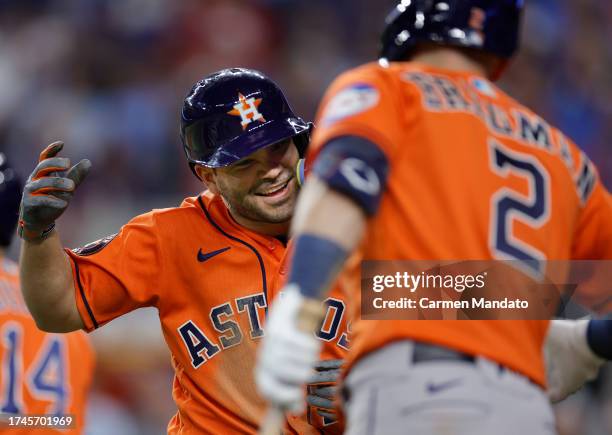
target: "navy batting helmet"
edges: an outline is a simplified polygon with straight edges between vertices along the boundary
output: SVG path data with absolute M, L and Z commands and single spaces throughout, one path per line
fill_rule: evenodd
M 391 61 L 405 60 L 419 41 L 479 49 L 493 54 L 505 59 L 510 58 L 515 52 L 518 46 L 520 19 L 523 7 L 523 0 L 402 0 L 388 16 L 382 38 L 381 57 Z
M 181 116 L 181 137 L 185 152 L 192 168 L 195 164 L 215 168 L 229 165 L 260 149 L 293 137 L 299 152 L 303 155 L 308 144 L 312 124 L 305 122 L 294 114 L 280 88 L 270 79 L 258 71 L 239 68 L 233 68 L 217 72 L 197 82 L 184 101 Z
M 6 156 L 0 152 L 0 247 L 8 247 L 10 244 L 16 229 L 19 213 L 19 209 L 22 193 L 22 183 L 14 170 L 9 165 Z

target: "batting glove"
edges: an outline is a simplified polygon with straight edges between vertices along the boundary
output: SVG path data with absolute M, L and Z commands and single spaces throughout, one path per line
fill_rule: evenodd
M 317 362 L 314 368 L 316 373 L 309 379 L 307 388 L 308 394 L 306 399 L 308 404 L 316 409 L 317 414 L 327 419 L 329 423 L 337 421 L 338 418 L 335 405 L 338 389 L 337 384 L 341 371 L 341 367 L 345 360 L 337 360 L 324 360 Z
M 64 142 L 54 142 L 48 146 L 41 152 L 38 165 L 28 179 L 24 189 L 20 210 L 19 231 L 21 238 L 27 241 L 42 241 L 51 233 L 55 226 L 55 222 L 66 209 L 73 195 L 75 190 L 88 174 L 91 167 L 89 160 L 83 160 L 71 167 L 70 159 L 55 156 L 63 149 Z
M 302 296 L 297 287 L 293 285 L 286 288 L 279 299 L 273 305 L 270 310 L 265 330 L 265 336 L 259 354 L 256 372 L 256 381 L 261 394 L 276 407 L 295 413 L 302 413 L 305 408 L 304 391 L 303 387 L 311 376 L 320 352 L 321 342 L 314 336 L 314 329 L 320 324 L 322 304 L 317 301 L 307 299 Z M 313 311 L 312 306 L 318 307 Z
M 588 344 L 587 335 L 589 320 L 553 320 L 550 326 L 544 350 L 547 370 L 548 390 L 548 395 L 551 402 L 556 403 L 564 399 L 578 390 L 587 382 L 594 379 L 598 373 L 605 360 L 595 355 Z

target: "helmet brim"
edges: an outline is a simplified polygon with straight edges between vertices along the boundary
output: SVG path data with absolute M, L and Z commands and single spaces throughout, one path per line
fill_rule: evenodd
M 192 163 L 211 168 L 218 168 L 228 166 L 240 160 L 261 149 L 305 133 L 309 133 L 310 125 L 299 118 L 289 117 L 289 118 L 264 122 L 257 126 L 253 127 L 247 132 L 218 147 L 210 156 L 187 156 Z

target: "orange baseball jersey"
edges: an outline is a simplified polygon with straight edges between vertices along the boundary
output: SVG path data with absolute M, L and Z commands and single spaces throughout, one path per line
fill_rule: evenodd
M 253 376 L 257 348 L 263 336 L 267 304 L 278 291 L 285 268 L 280 265 L 287 249 L 281 240 L 250 231 L 235 222 L 220 197 L 206 193 L 197 197 L 186 199 L 180 207 L 153 211 L 137 217 L 121 228 L 119 233 L 73 251 L 67 250 L 73 268 L 77 305 L 87 330 L 91 331 L 119 316 L 140 307 L 151 306 L 157 308 L 165 340 L 171 352 L 175 372 L 173 396 L 179 410 L 169 423 L 168 434 L 238 433 L 255 434 L 268 406 L 257 392 Z M 334 332 L 340 339 L 340 330 Z
M 346 135 L 358 136 L 376 144 L 390 163 L 387 183 L 377 214 L 369 220 L 362 252 L 364 260 L 483 260 L 496 259 L 527 260 L 524 267 L 542 267 L 545 259 L 612 259 L 612 199 L 599 180 L 594 165 L 566 136 L 484 78 L 470 73 L 448 71 L 405 62 L 384 67 L 376 63 L 367 64 L 342 75 L 331 85 L 318 112 L 316 130 L 307 159 L 311 164 L 329 140 Z M 541 347 L 548 324 L 544 321 L 359 321 L 360 295 L 359 267 L 354 269 L 350 295 L 352 320 L 350 362 L 395 340 L 412 339 L 447 346 L 467 353 L 485 356 L 527 376 L 543 385 L 545 381 Z M 587 301 L 592 305 L 603 304 L 612 309 L 608 294 L 590 294 Z
M 52 416 L 71 416 L 74 420 L 73 428 L 60 430 L 26 427 L 11 427 L 5 424 L 0 424 L 0 434 L 20 435 L 31 434 L 81 434 L 84 426 L 86 397 L 92 381 L 94 366 L 94 355 L 86 334 L 81 331 L 65 334 L 51 334 L 40 331 L 31 317 L 24 303 L 19 286 L 17 265 L 6 259 L 0 259 L 0 361 L 1 365 L 0 378 L 0 413 L 4 414 L 3 421 L 12 415 L 26 416 L 34 414 Z

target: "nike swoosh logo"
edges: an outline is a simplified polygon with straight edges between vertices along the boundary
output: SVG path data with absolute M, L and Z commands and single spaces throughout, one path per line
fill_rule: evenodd
M 197 258 L 199 262 L 204 262 L 210 259 L 215 256 L 220 254 L 230 249 L 231 249 L 231 247 L 227 247 L 221 249 L 204 254 L 201 249 L 198 251 Z
M 440 383 L 434 383 L 432 382 L 428 383 L 426 388 L 429 393 L 433 393 L 434 394 L 456 386 L 462 383 L 464 381 L 461 379 L 453 379 L 446 382 Z

